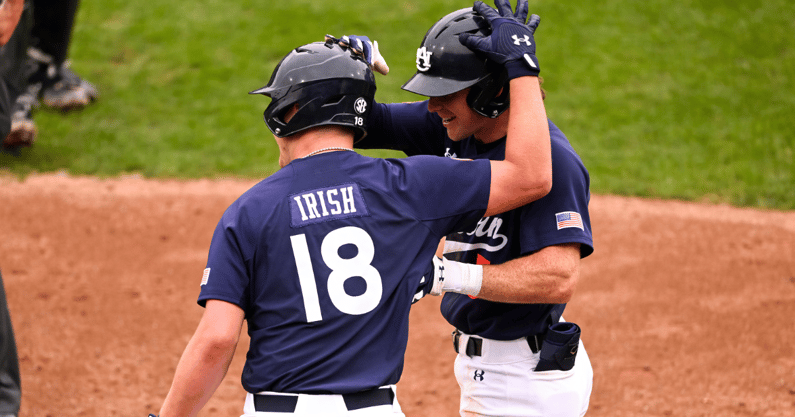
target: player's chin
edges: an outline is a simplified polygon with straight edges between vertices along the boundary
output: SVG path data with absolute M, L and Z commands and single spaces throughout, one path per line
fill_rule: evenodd
M 454 121 L 450 123 L 445 123 L 444 126 L 447 132 L 447 136 L 453 141 L 457 142 L 462 140 L 468 136 L 467 134 L 466 136 L 460 127 L 460 125 Z
M 455 142 L 458 142 L 470 136 L 464 133 L 459 129 L 455 129 L 447 128 L 447 134 L 450 139 Z

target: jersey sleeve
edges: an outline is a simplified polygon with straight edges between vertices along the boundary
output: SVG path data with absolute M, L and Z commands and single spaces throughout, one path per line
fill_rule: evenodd
M 202 280 L 198 303 L 204 307 L 208 299 L 217 299 L 235 304 L 247 311 L 247 296 L 251 267 L 251 255 L 246 254 L 246 248 L 250 246 L 240 232 L 247 229 L 241 225 L 241 219 L 236 216 L 235 203 L 227 211 L 217 225 L 211 241 L 206 268 Z
M 418 155 L 443 155 L 446 132 L 437 114 L 427 111 L 427 101 L 420 102 L 384 104 L 375 102 L 367 123 L 367 135 L 355 144 L 355 148 L 366 149 L 382 149 L 401 150 L 409 156 Z
M 536 251 L 548 246 L 569 243 L 581 243 L 581 257 L 586 257 L 593 252 L 593 240 L 588 206 L 590 198 L 589 183 L 589 174 L 580 159 L 564 138 L 558 146 L 553 146 L 552 158 L 553 170 L 553 184 L 549 194 L 521 209 L 521 251 L 523 255 Z
M 403 169 L 399 184 L 395 187 L 396 201 L 405 201 L 406 206 L 411 209 L 416 217 L 424 222 L 441 236 L 460 230 L 473 224 L 485 214 L 490 194 L 491 166 L 489 160 L 457 160 L 449 158 L 432 156 L 414 156 L 398 160 L 391 160 Z

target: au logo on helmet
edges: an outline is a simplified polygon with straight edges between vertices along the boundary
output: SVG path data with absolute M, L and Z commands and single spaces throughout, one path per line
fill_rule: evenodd
M 428 71 L 431 67 L 430 60 L 430 56 L 434 53 L 427 51 L 425 46 L 417 49 L 417 55 L 416 59 L 417 69 L 423 72 Z

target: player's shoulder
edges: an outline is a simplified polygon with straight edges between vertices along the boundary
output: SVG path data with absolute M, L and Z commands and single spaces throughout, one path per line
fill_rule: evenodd
M 427 108 L 428 99 L 421 101 L 406 102 L 386 103 L 377 103 L 380 107 L 380 111 L 410 113 L 419 116 L 425 116 L 430 113 Z
M 352 171 L 352 175 L 364 183 L 389 188 L 393 188 L 406 181 L 411 182 L 417 178 L 422 177 L 431 171 L 436 157 L 421 155 L 423 156 L 413 156 L 402 158 L 372 158 L 368 161 L 364 161 Z
M 588 190 L 590 183 L 590 175 L 582 159 L 563 132 L 555 124 L 550 121 L 549 124 L 551 141 L 552 155 L 553 183 L 551 193 L 559 192 L 563 189 L 567 189 L 576 184 L 584 187 Z
M 427 199 L 437 197 L 440 192 L 449 188 L 457 189 L 467 183 L 472 187 L 483 187 L 484 180 L 487 184 L 490 172 L 490 166 L 488 160 L 478 161 L 463 161 L 445 157 L 430 155 L 416 155 L 403 158 L 393 158 L 379 159 L 374 162 L 372 170 L 365 180 L 364 173 L 360 172 L 357 176 L 371 187 L 389 193 L 390 198 L 414 200 L 419 196 L 425 196 L 427 205 Z
M 448 177 L 461 175 L 461 170 L 470 171 L 474 174 L 483 174 L 483 171 L 491 168 L 487 161 L 477 161 L 465 158 L 464 159 L 451 157 L 432 155 L 414 155 L 403 158 L 398 158 L 385 160 L 386 163 L 404 175 L 413 177 L 418 176 L 422 178 L 424 182 L 433 179 L 433 181 L 440 181 L 444 178 Z
M 282 169 L 263 179 L 248 189 L 232 202 L 224 214 L 224 217 L 238 217 L 243 215 L 250 216 L 255 213 L 262 214 L 270 210 L 283 200 L 282 196 L 286 196 L 289 189 L 290 181 L 288 173 L 289 169 L 282 168 Z
M 548 121 L 549 127 L 550 137 L 553 148 L 556 147 L 560 148 L 565 149 L 577 156 L 577 154 L 565 133 L 555 124 L 550 120 Z
M 553 170 L 555 160 L 559 159 L 559 164 L 565 163 L 567 165 L 576 165 L 584 167 L 582 159 L 562 130 L 550 120 L 549 123 L 549 127 L 553 160 Z
M 240 199 L 249 204 L 252 200 L 258 203 L 260 199 L 270 199 L 274 196 L 288 192 L 291 183 L 292 173 L 292 167 L 288 166 L 277 171 L 271 175 L 263 179 L 242 194 Z

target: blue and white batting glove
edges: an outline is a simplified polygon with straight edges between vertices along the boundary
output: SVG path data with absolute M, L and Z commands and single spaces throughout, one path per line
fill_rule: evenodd
M 384 75 L 388 75 L 389 68 L 385 60 L 379 50 L 377 41 L 371 41 L 367 36 L 351 35 L 346 35 L 338 40 L 330 35 L 326 35 L 326 40 L 331 39 L 337 41 L 340 45 L 349 47 L 355 53 L 361 55 L 374 71 L 378 72 Z
M 525 76 L 538 76 L 540 70 L 536 56 L 536 47 L 534 39 L 534 34 L 540 22 L 540 16 L 533 14 L 526 25 L 524 21 L 527 15 L 527 0 L 519 0 L 516 13 L 512 11 L 508 0 L 494 0 L 499 12 L 479 0 L 474 3 L 473 9 L 487 20 L 491 27 L 492 31 L 491 35 L 485 37 L 468 33 L 461 33 L 458 38 L 461 43 L 474 51 L 483 53 L 491 60 L 504 66 L 507 70 L 509 79 Z

